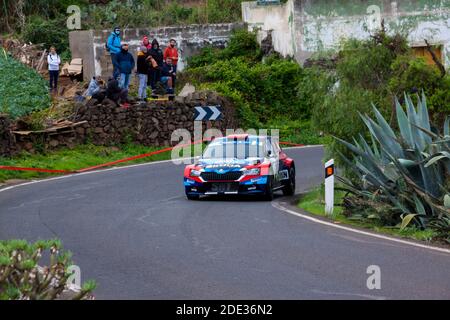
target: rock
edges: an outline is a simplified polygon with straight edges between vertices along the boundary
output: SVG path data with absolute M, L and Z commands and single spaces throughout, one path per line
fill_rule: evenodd
M 57 147 L 60 143 L 58 140 L 52 139 L 51 141 L 50 139 L 49 146 L 53 148 Z

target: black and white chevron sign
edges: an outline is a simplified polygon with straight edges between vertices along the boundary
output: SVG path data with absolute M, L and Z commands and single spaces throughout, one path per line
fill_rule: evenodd
M 221 120 L 222 118 L 222 110 L 221 112 L 222 107 L 220 105 L 216 106 L 208 106 L 202 107 L 204 106 L 195 107 L 195 111 L 194 120 L 197 121 L 212 121 Z

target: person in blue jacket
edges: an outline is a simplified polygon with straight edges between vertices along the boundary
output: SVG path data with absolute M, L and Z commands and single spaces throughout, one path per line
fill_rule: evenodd
M 130 80 L 130 76 L 135 66 L 135 61 L 133 55 L 129 53 L 129 48 L 128 44 L 123 44 L 122 47 L 121 52 L 117 54 L 117 61 L 119 65 L 120 77 L 120 87 L 123 89 L 127 89 L 128 91 Z
M 106 49 L 110 52 L 112 64 L 113 64 L 113 78 L 118 79 L 120 75 L 119 66 L 117 60 L 117 56 L 121 51 L 121 29 L 117 26 L 108 38 Z

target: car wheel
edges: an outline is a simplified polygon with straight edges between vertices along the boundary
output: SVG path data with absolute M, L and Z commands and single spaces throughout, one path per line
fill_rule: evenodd
M 272 201 L 274 197 L 273 192 L 273 177 L 271 176 L 269 176 L 268 179 L 266 186 L 266 190 L 263 198 L 267 201 Z
M 289 180 L 284 187 L 282 191 L 285 196 L 293 196 L 295 193 L 296 183 L 295 168 L 292 167 L 289 171 Z
M 188 194 L 186 195 L 188 200 L 199 200 L 200 196 L 198 195 L 190 195 Z

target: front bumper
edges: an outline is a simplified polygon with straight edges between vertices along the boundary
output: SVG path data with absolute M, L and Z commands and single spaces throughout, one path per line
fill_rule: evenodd
M 198 182 L 192 179 L 184 177 L 184 181 L 185 191 L 187 195 L 241 195 L 264 194 L 266 191 L 268 176 L 260 176 L 254 178 L 239 182 L 240 181 L 222 181 Z

